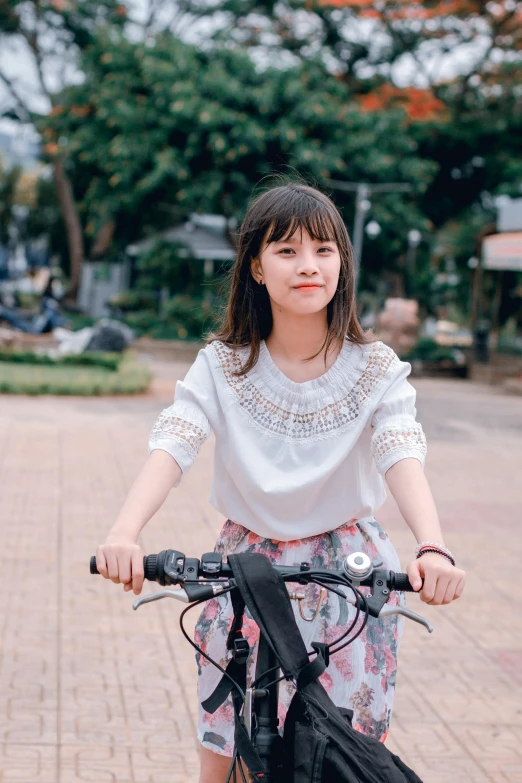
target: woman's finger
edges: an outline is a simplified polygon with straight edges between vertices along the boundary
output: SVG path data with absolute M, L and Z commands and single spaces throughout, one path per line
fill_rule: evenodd
M 459 599 L 462 594 L 466 580 L 466 575 L 464 575 L 459 581 L 455 591 L 454 600 Z
M 450 603 L 454 600 L 455 592 L 458 582 L 451 580 L 447 587 L 442 603 L 446 605 Z
M 428 603 L 429 603 L 434 599 L 437 582 L 435 575 L 428 573 L 428 574 L 424 573 L 424 583 L 420 595 L 422 601 Z
M 419 561 L 415 560 L 410 563 L 407 568 L 407 572 L 410 583 L 415 591 L 419 591 L 422 586 L 422 578 L 420 572 L 419 565 Z
M 115 584 L 120 582 L 119 576 L 118 561 L 115 552 L 110 549 L 105 551 L 105 555 L 107 562 L 108 576 Z
M 131 574 L 131 557 L 128 551 L 119 552 L 118 559 L 119 579 L 121 583 L 125 584 L 130 583 L 132 579 Z
M 140 548 L 133 552 L 131 564 L 132 570 L 132 589 L 136 595 L 140 594 L 142 589 L 144 577 L 143 553 Z
M 96 552 L 96 564 L 98 572 L 105 578 L 108 578 L 107 564 L 105 556 L 102 547 L 98 545 Z
M 436 586 L 433 598 L 429 603 L 432 605 L 442 605 L 446 591 L 451 579 L 443 576 L 439 576 L 436 583 Z

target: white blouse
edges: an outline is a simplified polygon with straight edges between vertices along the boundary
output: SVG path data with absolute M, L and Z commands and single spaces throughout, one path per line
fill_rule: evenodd
M 249 373 L 238 378 L 233 372 L 241 367 L 249 353 L 247 348 L 234 350 L 218 340 L 202 349 L 183 381 L 177 382 L 174 403 L 161 413 L 151 433 L 149 448 L 166 450 L 186 473 L 212 430 L 215 434 L 214 476 L 209 500 L 218 511 L 261 536 L 282 541 L 298 539 L 330 531 L 348 521 L 373 516 L 385 500 L 384 474 L 398 460 L 414 456 L 424 465 L 426 442 L 421 425 L 416 422 L 415 390 L 407 380 L 411 367 L 380 341 L 360 347 L 347 340 L 332 367 L 317 379 L 300 383 L 292 382 L 275 366 L 264 340 L 261 344 L 259 361 Z

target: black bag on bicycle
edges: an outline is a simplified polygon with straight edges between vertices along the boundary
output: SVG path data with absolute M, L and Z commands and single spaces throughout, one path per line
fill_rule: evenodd
M 324 645 L 314 645 L 318 655 L 311 663 L 295 619 L 285 582 L 263 554 L 245 553 L 228 557 L 238 588 L 232 594 L 235 613 L 229 637 L 229 648 L 240 649 L 242 617 L 246 605 L 274 652 L 286 678 L 295 681 L 297 690 L 290 704 L 285 722 L 282 743 L 282 771 L 279 779 L 287 783 L 422 783 L 419 777 L 382 743 L 355 730 L 351 724 L 352 711 L 337 708 L 317 678 L 325 671 Z M 235 741 L 239 752 L 255 780 L 272 781 L 247 733 L 240 712 L 240 700 L 229 680 L 224 676 L 216 690 L 203 704 L 206 710 L 213 713 L 232 691 L 236 716 Z M 244 688 L 246 681 L 246 656 L 237 656 L 229 662 L 226 672 Z

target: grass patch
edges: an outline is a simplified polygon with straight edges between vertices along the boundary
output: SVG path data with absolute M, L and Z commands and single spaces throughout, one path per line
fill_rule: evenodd
M 145 364 L 138 362 L 130 352 L 122 357 L 117 369 L 100 366 L 80 366 L 65 362 L 61 362 L 53 365 L 0 361 L 0 393 L 38 395 L 44 394 L 89 396 L 119 394 L 133 394 L 145 391 L 148 387 L 152 377 L 149 368 Z
M 22 364 L 56 366 L 60 365 L 75 366 L 95 366 L 104 368 L 113 371 L 117 371 L 124 357 L 124 353 L 100 352 L 88 352 L 77 355 L 65 355 L 53 358 L 43 353 L 35 353 L 35 351 L 14 349 L 0 349 L 0 363 L 4 362 Z

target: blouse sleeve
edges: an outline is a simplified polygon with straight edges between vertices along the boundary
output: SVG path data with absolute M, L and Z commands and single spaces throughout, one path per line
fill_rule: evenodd
M 416 420 L 416 410 L 415 406 L 416 392 L 407 379 L 412 367 L 406 362 L 399 362 L 395 377 L 381 399 L 372 418 L 372 451 L 379 472 L 383 475 L 397 462 L 403 459 L 411 457 L 418 459 L 424 467 L 427 449 L 425 436 L 422 427 Z
M 152 429 L 149 440 L 149 453 L 156 449 L 160 449 L 169 453 L 176 461 L 184 474 L 194 462 L 202 445 L 209 436 L 211 431 L 210 423 L 206 413 L 212 402 L 214 386 L 207 356 L 201 351 L 184 379 L 176 384 L 174 403 L 162 411 Z

